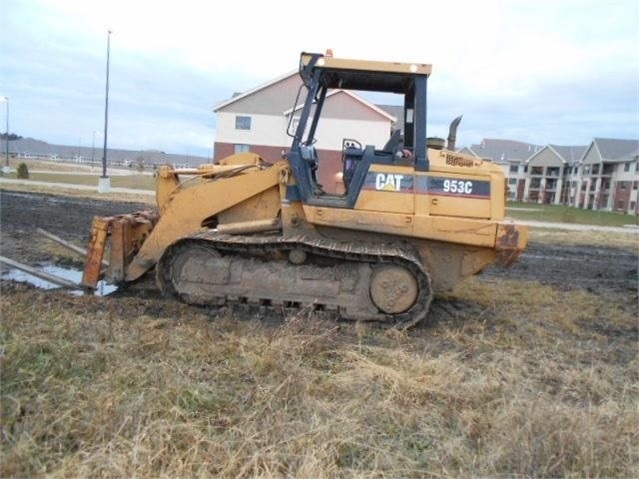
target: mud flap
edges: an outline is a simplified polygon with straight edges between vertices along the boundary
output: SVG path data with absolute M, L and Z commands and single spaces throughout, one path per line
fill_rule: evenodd
M 495 248 L 497 252 L 497 264 L 502 267 L 507 267 L 513 264 L 523 251 L 527 242 L 527 227 L 510 223 L 502 223 L 497 225 L 497 235 Z

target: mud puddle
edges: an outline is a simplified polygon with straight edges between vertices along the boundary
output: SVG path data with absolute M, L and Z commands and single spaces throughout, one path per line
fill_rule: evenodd
M 3 268 L 0 279 L 26 283 L 38 288 L 46 290 L 63 289 L 58 285 L 32 275 L 16 268 Z M 80 283 L 82 276 L 82 271 L 75 269 L 67 268 L 52 264 L 40 264 L 35 267 L 41 271 L 76 283 Z M 117 287 L 113 285 L 107 284 L 103 281 L 99 281 L 94 294 L 98 296 L 105 296 L 117 291 Z M 85 294 L 81 289 L 74 290 L 68 289 L 70 294 L 79 296 Z

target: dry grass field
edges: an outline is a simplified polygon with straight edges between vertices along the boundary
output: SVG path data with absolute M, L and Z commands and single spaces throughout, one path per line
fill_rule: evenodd
M 639 477 L 639 375 L 637 307 L 636 274 L 637 235 L 608 235 L 597 239 L 605 245 L 586 248 L 591 233 L 533 233 L 533 252 L 546 254 L 545 243 L 571 250 L 576 245 L 593 255 L 622 255 L 609 258 L 630 269 L 630 282 L 602 276 L 600 283 L 579 288 L 579 279 L 545 282 L 543 276 L 490 274 L 477 276 L 435 300 L 429 320 L 406 332 L 379 329 L 363 324 L 326 322 L 306 312 L 280 320 L 241 317 L 232 313 L 214 315 L 167 299 L 121 294 L 105 297 L 76 296 L 3 281 L 0 299 L 0 477 L 9 477 L 435 477 Z M 8 249 L 22 225 L 9 214 L 12 203 L 3 201 L 2 250 Z M 78 216 L 101 205 L 84 202 L 76 208 Z M 520 271 L 531 273 L 537 264 L 523 257 Z M 27 196 L 19 196 L 16 203 L 31 209 Z M 39 218 L 43 223 L 53 215 L 44 209 Z M 78 225 L 67 225 L 72 240 Z
M 422 477 L 427 476 L 630 477 L 638 475 L 637 442 L 637 325 L 625 298 L 605 298 L 583 292 L 559 293 L 548 287 L 511 281 L 486 284 L 474 279 L 455 291 L 455 300 L 472 302 L 472 309 L 408 332 L 383 331 L 360 325 L 327 323 L 300 315 L 278 324 L 224 317 L 212 319 L 180 304 L 141 300 L 76 297 L 19 287 L 2 297 L 2 477 L 209 477 Z

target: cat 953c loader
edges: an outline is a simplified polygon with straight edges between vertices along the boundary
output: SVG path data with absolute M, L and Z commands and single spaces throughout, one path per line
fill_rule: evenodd
M 258 311 L 310 307 L 347 320 L 375 321 L 402 328 L 410 326 L 426 317 L 433 293 L 449 290 L 462 280 L 494 263 L 509 266 L 526 247 L 527 229 L 504 219 L 506 186 L 501 167 L 454 151 L 455 120 L 447 149 L 441 139 L 426 139 L 426 94 L 431 65 L 339 59 L 327 54 L 301 53 L 299 67 L 302 82 L 293 109 L 299 116 L 290 149 L 283 158 L 270 161 L 250 152 L 234 154 L 214 164 L 179 170 L 163 165 L 157 174 L 157 210 L 94 219 L 82 283 L 89 290 L 101 279 L 124 285 L 152 273 L 160 290 L 192 305 L 256 307 Z M 322 161 L 315 146 L 327 94 L 336 89 L 399 94 L 403 97 L 403 137 L 394 134 L 385 146 L 362 145 L 356 139 L 342 142 L 343 190 L 338 194 L 325 193 L 316 178 L 317 164 Z M 108 268 L 102 263 L 107 250 Z

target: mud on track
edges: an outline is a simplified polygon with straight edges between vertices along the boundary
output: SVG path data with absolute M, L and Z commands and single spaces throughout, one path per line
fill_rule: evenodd
M 28 193 L 0 190 L 0 255 L 35 266 L 43 262 L 71 263 L 81 266 L 81 259 L 71 260 L 67 257 L 51 255 L 50 250 L 43 246 L 47 241 L 35 233 L 35 228 L 40 227 L 80 246 L 86 246 L 92 218 L 96 215 L 107 216 L 132 212 L 149 207 L 141 204 L 109 201 L 36 193 Z M 636 253 L 623 249 L 609 247 L 562 244 L 541 244 L 533 241 L 519 260 L 514 266 L 506 270 L 494 267 L 489 268 L 479 276 L 480 281 L 497 281 L 501 279 L 532 281 L 550 285 L 560 290 L 574 290 L 583 289 L 600 294 L 619 293 L 636 297 L 638 257 Z M 440 301 L 436 298 L 432 306 L 434 310 L 451 310 L 452 315 L 456 309 L 467 309 L 468 305 Z M 6 293 L 12 289 L 5 286 L 2 290 Z

